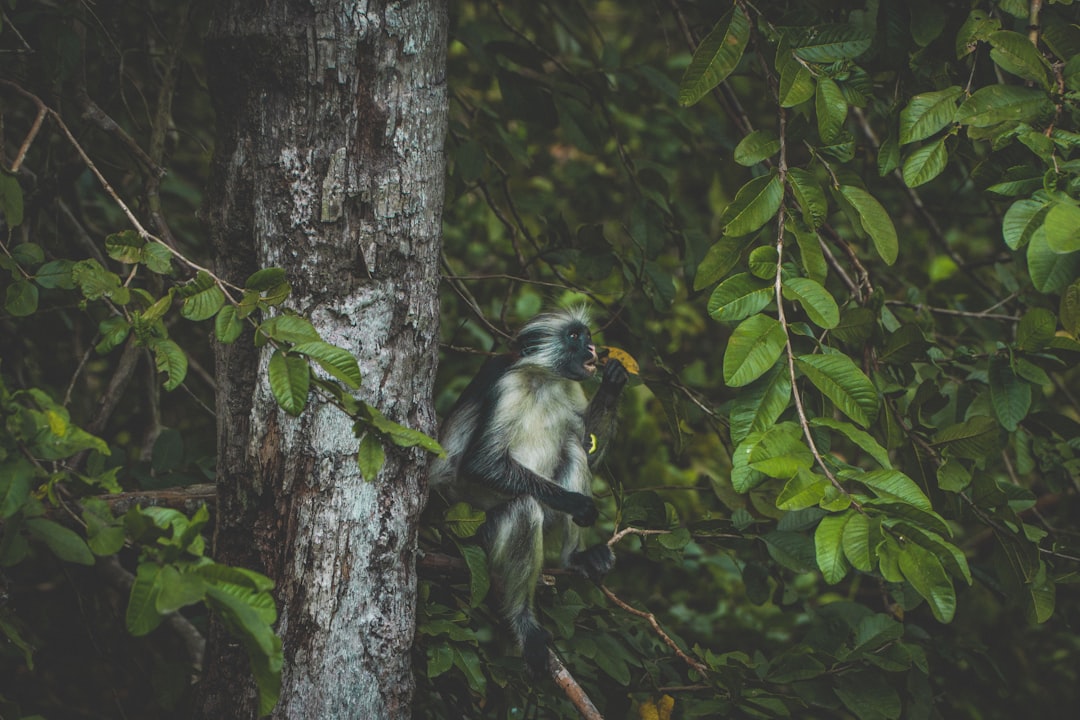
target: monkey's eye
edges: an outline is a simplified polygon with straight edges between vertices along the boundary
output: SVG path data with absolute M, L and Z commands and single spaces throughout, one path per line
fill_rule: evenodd
M 574 340 L 578 340 L 580 336 L 580 332 L 575 330 L 570 332 L 569 337 Z

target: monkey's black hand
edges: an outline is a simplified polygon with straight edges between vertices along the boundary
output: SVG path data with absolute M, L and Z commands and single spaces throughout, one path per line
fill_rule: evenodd
M 592 498 L 581 493 L 566 491 L 548 501 L 548 505 L 558 511 L 568 513 L 577 525 L 585 527 L 593 525 L 598 517 L 598 511 Z
M 620 361 L 612 358 L 607 361 L 604 367 L 601 385 L 597 392 L 613 399 L 618 397 L 627 382 L 629 378 L 629 373 Z
M 604 543 L 600 543 L 585 550 L 573 553 L 570 558 L 570 567 L 582 573 L 596 584 L 600 584 L 607 573 L 615 566 L 615 556 L 610 547 Z

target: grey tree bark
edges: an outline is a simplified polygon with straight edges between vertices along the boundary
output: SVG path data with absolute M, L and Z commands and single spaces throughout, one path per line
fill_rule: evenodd
M 295 291 L 288 305 L 311 319 L 325 340 L 357 352 L 364 380 L 361 397 L 401 424 L 434 434 L 432 388 L 437 357 L 440 227 L 444 182 L 446 11 L 443 1 L 229 0 L 215 9 L 207 41 L 208 74 L 218 117 L 218 132 L 205 218 L 221 275 L 238 283 L 258 267 L 283 266 Z M 277 409 L 264 376 L 269 355 L 253 349 L 250 335 L 217 350 L 219 505 L 213 552 L 219 560 L 260 570 L 275 580 L 284 648 L 283 688 L 274 718 L 408 718 L 413 686 L 409 655 L 414 633 L 416 527 L 425 492 L 423 451 L 388 447 L 386 464 L 374 482 L 363 482 L 356 465 L 357 441 L 344 414 L 316 399 L 298 420 Z M 199 709 L 207 719 L 256 717 L 256 695 L 243 650 L 216 628 L 210 634 Z

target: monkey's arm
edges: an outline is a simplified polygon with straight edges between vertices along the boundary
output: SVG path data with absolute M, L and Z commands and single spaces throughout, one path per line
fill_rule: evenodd
M 556 511 L 569 514 L 578 526 L 591 526 L 596 520 L 599 514 L 594 502 L 589 496 L 569 490 L 527 468 L 510 455 L 509 450 L 491 442 L 485 433 L 478 433 L 470 449 L 465 455 L 460 469 L 461 475 L 507 495 L 529 495 Z
M 601 385 L 587 407 L 585 415 L 585 429 L 584 446 L 588 455 L 589 468 L 594 467 L 602 459 L 615 433 L 619 397 L 629 378 L 629 374 L 620 361 L 611 358 L 604 367 Z

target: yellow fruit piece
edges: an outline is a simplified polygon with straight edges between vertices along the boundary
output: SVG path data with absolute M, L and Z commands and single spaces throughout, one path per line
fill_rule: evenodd
M 630 374 L 638 375 L 640 370 L 638 363 L 628 352 L 614 347 L 606 347 L 602 349 L 605 351 L 604 362 L 611 359 L 616 359 L 623 365 Z

